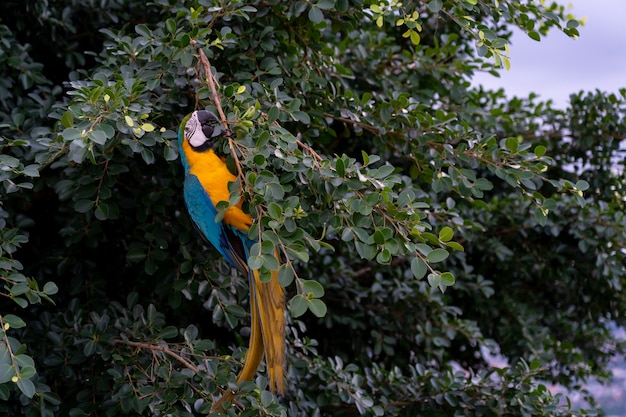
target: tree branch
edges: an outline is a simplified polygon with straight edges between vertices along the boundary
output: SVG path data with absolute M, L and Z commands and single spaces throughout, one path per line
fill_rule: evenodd
M 169 349 L 169 348 L 158 345 L 151 344 L 143 342 L 136 342 L 128 340 L 118 339 L 114 339 L 114 344 L 123 344 L 139 348 L 148 350 L 161 352 L 172 357 L 189 369 L 196 373 L 199 371 L 198 367 L 181 356 L 177 353 Z

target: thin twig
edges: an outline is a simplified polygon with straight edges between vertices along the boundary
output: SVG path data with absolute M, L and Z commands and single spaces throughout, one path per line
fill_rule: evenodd
M 315 159 L 318 161 L 316 162 L 321 162 L 323 159 L 312 147 L 306 144 L 300 140 L 300 134 L 298 134 L 296 141 L 297 144 L 306 151 Z
M 223 111 L 220 98 L 217 91 L 218 83 L 212 73 L 211 69 L 211 65 L 202 48 L 198 48 L 199 53 L 201 62 L 204 68 L 205 73 L 209 87 L 212 93 L 213 99 L 221 120 L 225 128 L 228 129 L 228 125 L 226 117 Z
M 119 339 L 114 339 L 114 343 L 119 344 L 124 344 L 139 348 L 146 349 L 153 351 L 158 351 L 166 354 L 172 357 L 181 363 L 186 367 L 190 369 L 196 373 L 199 371 L 198 367 L 193 364 L 175 352 L 165 347 L 142 342 L 136 342 L 127 340 Z
M 207 83 L 208 84 L 212 94 L 214 103 L 216 107 L 223 126 L 226 131 L 229 131 L 228 122 L 222 107 L 220 98 L 217 89 L 219 85 L 211 70 L 211 65 L 202 48 L 198 48 L 198 51 L 202 65 L 203 65 Z M 234 160 L 237 169 L 238 175 L 242 183 L 246 182 L 237 153 L 234 146 L 233 139 L 230 135 L 226 135 L 228 142 L 231 154 Z
M 380 129 L 372 125 L 351 119 L 336 116 L 329 113 L 324 113 L 324 116 L 340 122 L 353 125 L 358 127 L 369 132 L 374 135 L 380 135 Z M 391 132 L 387 132 L 388 135 Z

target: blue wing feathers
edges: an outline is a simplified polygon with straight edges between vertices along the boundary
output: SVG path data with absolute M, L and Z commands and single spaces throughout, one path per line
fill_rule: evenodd
M 247 260 L 249 251 L 254 242 L 240 231 L 223 224 L 221 221 L 217 222 L 215 220 L 218 213 L 212 202 L 210 197 L 196 176 L 191 174 L 187 174 L 184 183 L 184 199 L 189 213 L 194 223 L 204 237 L 226 258 L 228 262 L 239 270 L 246 276 L 249 272 L 247 265 Z

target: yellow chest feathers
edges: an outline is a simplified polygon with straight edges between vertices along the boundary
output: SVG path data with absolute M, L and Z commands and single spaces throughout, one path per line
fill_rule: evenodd
M 229 171 L 224 161 L 218 157 L 212 149 L 202 152 L 197 152 L 193 150 L 187 141 L 183 141 L 183 150 L 190 168 L 189 174 L 196 176 L 208 194 L 214 206 L 223 201 L 229 201 L 230 194 L 228 188 L 228 183 L 236 181 L 236 176 Z M 252 224 L 252 220 L 249 214 L 242 211 L 241 206 L 241 200 L 235 205 L 229 207 L 224 215 L 223 219 L 224 223 L 232 226 L 243 231 L 247 231 Z

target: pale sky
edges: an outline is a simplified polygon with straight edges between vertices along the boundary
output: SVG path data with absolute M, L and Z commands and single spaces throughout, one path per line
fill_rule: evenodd
M 511 71 L 501 70 L 501 78 L 496 78 L 488 74 L 476 74 L 473 84 L 481 84 L 490 89 L 504 88 L 508 96 L 526 97 L 531 92 L 537 93 L 542 100 L 553 99 L 556 107 L 562 108 L 566 107 L 571 93 L 599 89 L 603 91 L 616 92 L 620 88 L 626 88 L 626 12 L 626 0 L 557 0 L 562 4 L 571 4 L 570 12 L 578 17 L 586 17 L 586 24 L 579 28 L 580 35 L 579 39 L 573 39 L 554 29 L 538 43 L 520 31 L 515 32 L 510 47 Z

